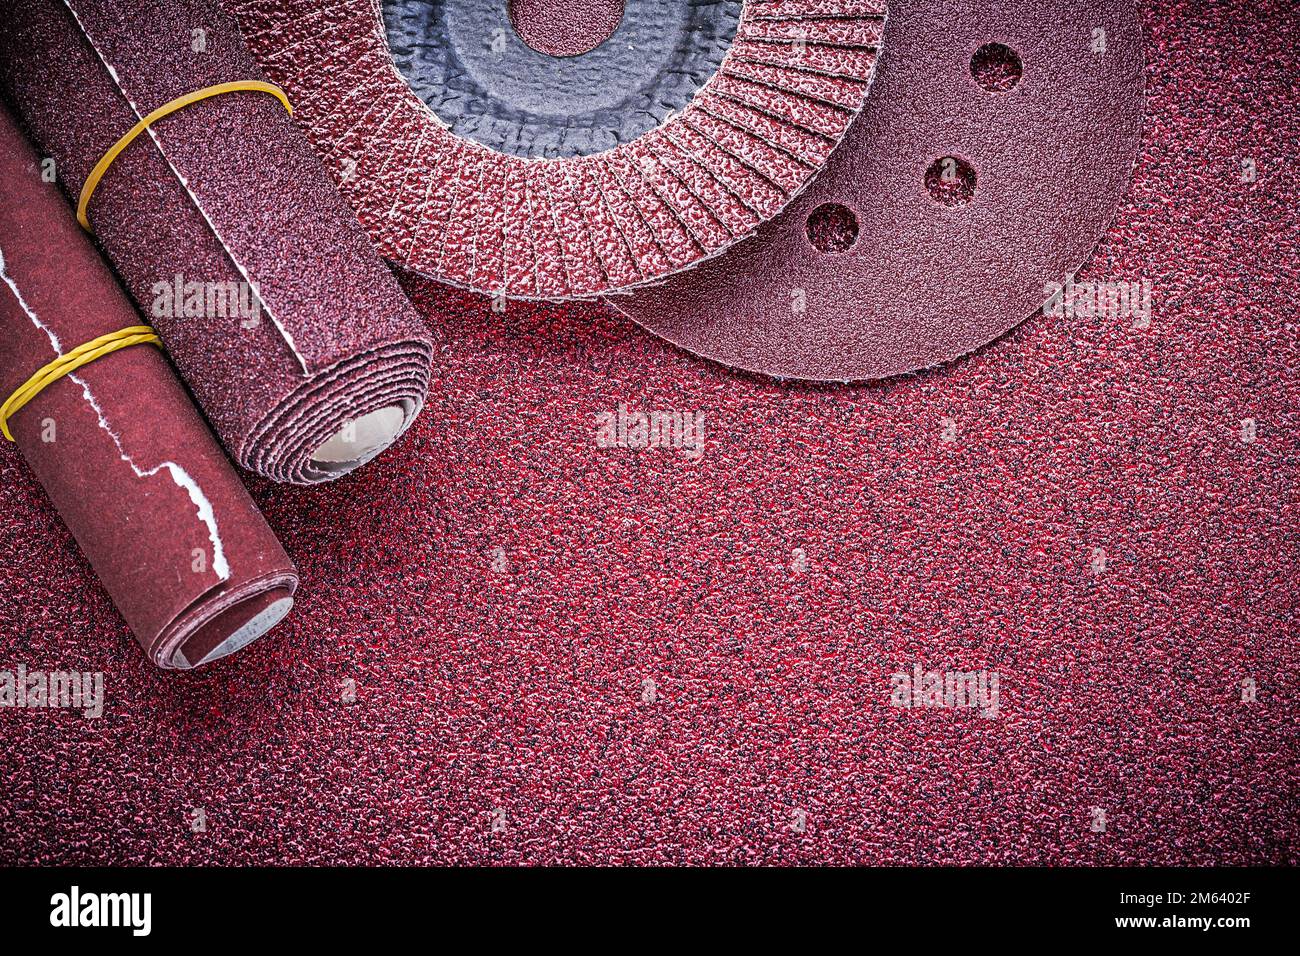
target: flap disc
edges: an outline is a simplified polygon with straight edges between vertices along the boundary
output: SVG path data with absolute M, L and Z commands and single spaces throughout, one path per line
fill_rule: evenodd
M 726 364 L 779 377 L 843 381 L 881 378 L 942 363 L 971 351 L 1011 329 L 1049 300 L 1049 282 L 1062 283 L 1086 262 L 1127 188 L 1139 142 L 1143 105 L 1143 54 L 1140 24 L 1131 0 L 896 0 L 891 4 L 878 73 L 865 108 L 814 183 L 752 238 L 698 268 L 627 296 L 609 298 L 614 307 L 680 347 Z
M 884 0 L 437 0 L 287 0 L 273 4 L 237 0 L 232 5 L 250 45 L 267 73 L 287 90 L 310 137 L 385 257 L 453 285 L 515 297 L 557 299 L 584 297 L 635 287 L 681 271 L 727 248 L 783 209 L 823 166 L 866 100 L 885 20 Z

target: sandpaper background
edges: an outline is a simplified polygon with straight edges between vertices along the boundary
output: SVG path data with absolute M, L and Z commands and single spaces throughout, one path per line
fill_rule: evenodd
M 565 4 L 553 0 L 507 0 L 508 16 L 516 31 L 531 49 L 556 57 L 574 56 L 591 50 L 611 37 L 626 16 L 628 0 L 571 0 Z
M 18 448 L 149 658 L 163 668 L 187 668 L 238 649 L 264 633 L 289 611 L 298 581 L 296 570 L 256 508 L 160 350 L 146 345 L 119 350 L 52 384 L 9 420 Z M 0 106 L 0 335 L 0 394 L 6 396 L 49 361 L 101 335 L 141 323 L 57 187 L 43 181 L 39 160 L 7 111 Z M 15 566 L 39 569 L 49 542 L 37 531 L 24 535 L 26 554 Z M 60 602 L 76 606 L 92 582 L 61 594 Z M 95 644 L 101 632 L 91 631 L 84 639 Z M 32 634 L 33 646 L 40 647 L 42 635 Z
M 415 417 L 426 392 L 432 341 L 277 100 L 266 93 L 240 92 L 195 103 L 160 121 L 119 156 L 99 186 L 88 209 L 92 229 L 138 304 L 162 336 L 169 353 L 224 444 L 242 466 L 278 480 L 305 483 L 335 478 L 380 452 Z M 74 201 L 85 178 L 104 152 L 144 114 L 184 93 L 225 81 L 264 78 L 242 45 L 236 27 L 212 0 L 60 3 L 56 0 L 4 0 L 0 5 L 0 82 L 41 151 L 55 159 L 60 183 Z M 262 304 L 257 323 L 226 315 L 164 317 L 155 310 L 155 284 L 176 278 L 203 283 L 253 283 Z M 326 446 L 333 436 L 352 447 Z
M 253 481 L 252 492 L 301 570 L 304 597 L 273 637 L 178 682 L 145 668 L 36 482 L 13 456 L 0 456 L 0 663 L 105 669 L 110 706 L 100 721 L 34 711 L 0 713 L 0 860 L 25 863 L 586 863 L 1297 864 L 1295 797 L 1300 781 L 1297 465 L 1300 457 L 1294 292 L 1300 261 L 1293 146 L 1299 139 L 1300 32 L 1291 3 L 1154 0 L 1140 6 L 1146 41 L 1147 117 L 1133 183 L 1080 279 L 1151 280 L 1153 322 L 1038 317 L 944 368 L 852 387 L 785 383 L 727 370 L 672 347 L 597 304 L 490 307 L 477 297 L 406 279 L 418 311 L 447 333 L 436 397 L 401 443 L 346 483 L 299 489 Z M 890 674 L 913 665 L 1001 672 L 1001 716 L 890 708 Z M 704 414 L 705 454 L 596 447 L 596 416 L 619 405 Z M 1244 679 L 1257 682 L 1257 702 L 1242 702 Z M 1106 832 L 1093 832 L 1094 806 L 1106 811 Z M 1242 182 L 1243 159 L 1254 160 L 1257 181 Z
M 814 183 L 778 217 L 726 255 L 627 297 L 610 298 L 612 306 L 676 344 L 722 363 L 779 377 L 830 380 L 878 379 L 946 362 L 989 342 L 1039 309 L 1047 299 L 1046 283 L 1063 283 L 1084 264 L 1127 189 L 1140 135 L 1143 90 L 1141 30 L 1132 0 L 1073 2 L 899 0 L 891 5 L 877 77 L 862 113 Z M 1020 79 L 1005 88 L 984 88 L 971 70 L 976 52 L 994 43 L 1015 54 Z M 830 214 L 846 217 L 845 242 L 816 249 L 818 218 Z M 951 189 L 943 181 L 943 160 L 951 160 Z
M 739 241 L 797 196 L 826 161 L 861 106 L 871 78 L 887 9 L 882 0 L 760 0 L 742 5 L 733 29 L 728 18 L 737 4 L 630 1 L 613 36 L 587 53 L 571 57 L 546 56 L 527 47 L 509 20 L 507 0 L 455 0 L 427 5 L 359 0 L 238 0 L 230 5 L 262 67 L 298 104 L 297 118 L 383 255 L 397 264 L 456 286 L 517 298 L 564 300 L 630 288 L 688 268 Z

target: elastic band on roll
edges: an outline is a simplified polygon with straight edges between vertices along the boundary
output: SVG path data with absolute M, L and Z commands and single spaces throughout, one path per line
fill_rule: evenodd
M 151 112 L 138 122 L 109 149 L 95 166 L 83 184 L 78 201 L 77 218 L 84 229 L 90 230 L 86 210 L 91 197 L 99 182 L 117 157 L 137 136 L 158 120 L 190 104 L 228 92 L 253 91 L 269 93 L 279 99 L 288 113 L 292 115 L 293 109 L 284 91 L 273 84 L 256 80 L 241 80 L 212 85 L 178 97 Z
M 161 347 L 161 339 L 150 326 L 137 325 L 100 336 L 47 363 L 13 392 L 0 408 L 0 430 L 8 441 L 14 441 L 8 425 L 8 419 L 34 398 L 51 383 L 104 356 L 121 349 L 140 344 L 151 344 Z

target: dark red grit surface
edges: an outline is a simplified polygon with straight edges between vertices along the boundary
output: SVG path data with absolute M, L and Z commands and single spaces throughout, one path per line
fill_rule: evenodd
M 488 308 L 481 300 L 408 279 L 418 309 L 446 333 L 432 400 L 408 437 L 376 463 L 335 484 L 307 490 L 252 481 L 253 492 L 303 573 L 298 608 L 254 647 L 193 674 L 162 673 L 145 660 L 35 482 L 12 451 L 0 455 L 0 665 L 105 671 L 107 711 L 98 721 L 61 711 L 0 710 L 0 861 L 85 863 L 390 862 L 1296 863 L 1297 859 L 1297 359 L 1297 17 L 1290 3 L 1187 3 L 1147 8 L 1148 120 L 1133 189 L 1082 278 L 1150 279 L 1155 304 L 1149 329 L 1127 319 L 1034 317 L 1011 334 L 947 368 L 863 388 L 785 386 L 731 372 L 678 352 L 596 306 Z M 926 668 L 998 671 L 1000 714 L 891 708 L 890 674 Z M 702 413 L 705 454 L 596 447 L 596 416 L 620 405 Z M 1244 159 L 1255 161 L 1256 182 L 1241 182 Z

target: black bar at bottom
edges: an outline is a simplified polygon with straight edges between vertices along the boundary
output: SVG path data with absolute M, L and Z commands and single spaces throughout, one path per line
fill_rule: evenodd
M 450 946 L 457 937 L 496 943 L 514 932 L 537 941 L 596 943 L 609 951 L 659 938 L 663 946 L 715 938 L 728 943 L 777 929 L 881 942 L 902 931 L 918 947 L 927 939 L 944 951 L 957 944 L 1133 938 L 1232 943 L 1261 928 L 1274 934 L 1292 927 L 1285 909 L 1296 897 L 1294 868 L 1136 869 L 958 868 L 822 870 L 660 870 L 487 869 L 465 870 L 373 869 L 49 869 L 0 869 L 0 921 L 7 944 L 35 937 L 86 945 L 111 939 L 128 944 L 149 940 L 266 946 L 280 937 L 297 945 L 318 941 L 335 946 L 353 939 L 371 946 L 389 940 L 400 945 L 414 933 L 432 933 Z M 617 927 L 601 936 L 599 925 Z

